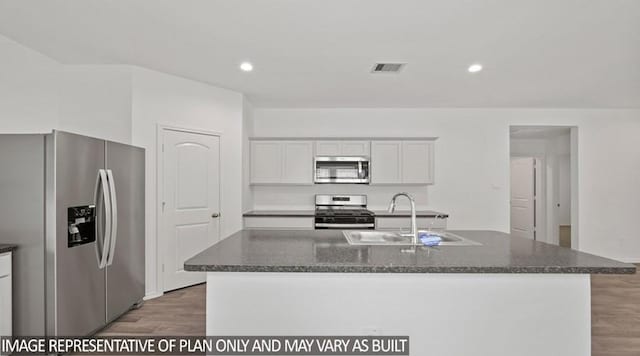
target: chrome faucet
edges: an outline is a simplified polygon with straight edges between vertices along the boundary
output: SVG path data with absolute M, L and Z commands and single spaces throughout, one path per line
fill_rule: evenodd
M 412 196 L 405 192 L 401 192 L 394 195 L 391 200 L 388 210 L 391 213 L 395 211 L 397 197 L 404 196 L 408 198 L 410 202 L 411 208 L 411 229 L 410 234 L 412 237 L 412 243 L 414 246 L 418 244 L 418 234 L 416 218 L 416 214 L 415 201 Z

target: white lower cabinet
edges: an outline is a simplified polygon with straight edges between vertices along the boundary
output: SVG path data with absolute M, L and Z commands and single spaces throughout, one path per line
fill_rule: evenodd
M 12 257 L 10 252 L 8 253 L 0 254 L 0 336 L 12 336 L 12 276 L 11 269 Z
M 411 229 L 411 217 L 376 217 L 376 229 L 382 230 L 386 230 Z M 418 229 L 446 229 L 447 225 L 447 220 L 442 218 L 420 217 L 417 220 L 417 225 Z
M 277 230 L 279 229 L 284 230 L 310 230 L 314 229 L 314 217 L 291 217 L 287 216 L 279 217 L 252 217 L 248 216 L 244 218 L 244 229 L 270 229 Z

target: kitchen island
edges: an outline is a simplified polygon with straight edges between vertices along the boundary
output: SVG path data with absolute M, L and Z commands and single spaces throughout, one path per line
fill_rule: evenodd
M 635 273 L 635 266 L 568 249 L 520 238 L 493 231 L 454 231 L 459 235 L 478 243 L 473 246 L 441 246 L 433 248 L 418 247 L 415 252 L 403 252 L 404 246 L 384 246 L 350 245 L 341 232 L 336 230 L 314 231 L 242 230 L 186 261 L 185 271 L 207 271 L 207 335 L 409 335 L 411 355 L 589 355 L 590 348 L 590 273 Z

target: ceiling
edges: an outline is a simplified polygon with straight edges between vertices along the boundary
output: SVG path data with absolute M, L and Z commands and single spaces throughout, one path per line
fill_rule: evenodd
M 242 92 L 258 107 L 463 107 L 640 108 L 640 0 L 335 0 L 130 0 L 126 1 L 88 0 L 0 0 L 0 33 L 66 64 L 127 64 L 138 65 Z M 408 62 L 399 74 L 371 74 L 370 70 L 376 61 Z M 252 61 L 255 69 L 248 74 L 237 68 L 244 60 Z M 483 71 L 473 74 L 467 72 L 467 66 L 477 62 L 485 66 Z

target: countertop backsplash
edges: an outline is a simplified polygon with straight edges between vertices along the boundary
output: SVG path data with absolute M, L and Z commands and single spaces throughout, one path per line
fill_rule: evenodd
M 399 192 L 406 192 L 412 195 L 416 202 L 416 208 L 420 210 L 443 210 L 438 207 L 432 207 L 428 205 L 428 192 L 429 186 L 397 186 L 350 184 L 316 184 L 305 186 L 280 186 L 276 185 L 256 186 L 251 187 L 253 195 L 253 206 L 251 210 L 305 210 L 314 209 L 315 203 L 315 194 L 363 194 L 368 196 L 368 208 L 372 210 L 386 210 L 393 195 Z M 400 198 L 397 202 L 397 210 L 410 210 L 410 205 L 406 199 Z

